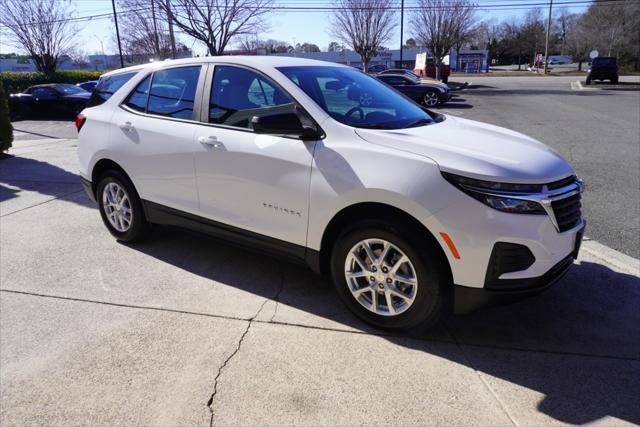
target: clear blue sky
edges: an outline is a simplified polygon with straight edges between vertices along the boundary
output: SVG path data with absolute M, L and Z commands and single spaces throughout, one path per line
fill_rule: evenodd
M 285 41 L 290 44 L 308 42 L 317 44 L 322 50 L 326 50 L 329 42 L 333 40 L 329 33 L 329 13 L 320 11 L 278 11 L 269 16 L 270 30 L 258 37 L 262 39 L 272 38 Z M 101 53 L 103 46 L 106 53 L 115 53 L 117 49 L 115 42 L 113 25 L 110 19 L 103 18 L 79 23 L 79 48 L 88 54 Z M 111 0 L 72 0 L 78 16 L 85 16 L 103 14 L 111 12 Z M 501 21 L 513 17 L 521 17 L 526 11 L 525 7 L 519 9 L 485 10 L 479 10 L 478 15 L 480 19 Z M 284 4 L 288 5 L 331 6 L 336 5 L 328 0 L 276 0 L 276 4 L 280 5 Z M 541 3 L 547 0 L 479 0 L 479 4 L 481 8 L 507 3 Z M 206 51 L 202 45 L 185 36 L 179 35 L 179 39 L 189 47 L 193 46 L 195 53 L 202 54 Z M 0 53 L 14 52 L 19 50 L 7 45 L 5 36 L 0 33 Z M 399 48 L 399 25 L 393 40 L 388 43 L 389 48 Z M 405 11 L 405 39 L 412 36 L 407 24 L 410 11 Z M 577 7 L 572 7 L 571 11 L 578 11 L 586 8 L 582 5 Z M 415 0 L 405 0 L 405 5 L 415 4 Z M 397 0 L 399 6 L 401 0 Z

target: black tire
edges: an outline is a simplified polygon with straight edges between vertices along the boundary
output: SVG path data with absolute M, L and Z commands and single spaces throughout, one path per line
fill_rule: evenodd
M 591 78 L 589 77 L 587 77 L 585 81 L 586 86 L 587 85 L 590 85 L 591 83 Z
M 148 235 L 151 229 L 151 225 L 147 220 L 139 197 L 132 183 L 124 174 L 117 170 L 107 170 L 101 176 L 98 182 L 96 195 L 102 220 L 109 231 L 118 241 L 129 243 L 139 242 L 145 239 Z M 107 184 L 114 182 L 124 190 L 129 200 L 129 204 L 131 209 L 131 221 L 128 228 L 123 232 L 116 229 L 110 222 L 107 217 L 104 204 L 104 190 Z
M 612 78 L 611 81 L 613 84 L 617 84 L 619 80 L 618 77 L 614 77 L 616 78 Z
M 446 268 L 437 249 L 430 245 L 425 237 L 385 222 L 368 222 L 354 225 L 339 236 L 333 248 L 331 256 L 331 272 L 334 285 L 338 294 L 347 307 L 360 319 L 381 329 L 394 330 L 406 330 L 419 326 L 428 328 L 439 318 L 444 306 L 445 294 L 447 279 Z M 389 316 L 373 313 L 358 302 L 351 292 L 345 276 L 345 263 L 351 248 L 359 242 L 371 238 L 383 239 L 391 243 L 403 252 L 410 260 L 415 270 L 415 275 L 418 282 L 415 299 L 406 311 L 394 316 Z

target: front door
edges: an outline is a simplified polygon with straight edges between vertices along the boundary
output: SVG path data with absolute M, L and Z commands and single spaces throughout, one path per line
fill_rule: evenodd
M 199 194 L 201 215 L 210 220 L 258 234 L 255 238 L 265 237 L 281 240 L 301 246 L 306 245 L 310 174 L 315 141 L 302 141 L 298 139 L 253 133 L 250 122 L 253 116 L 280 111 L 293 111 L 294 101 L 272 80 L 255 70 L 237 66 L 216 65 L 210 82 L 204 116 L 207 123 L 199 126 L 195 136 L 200 145 L 195 157 L 196 176 Z

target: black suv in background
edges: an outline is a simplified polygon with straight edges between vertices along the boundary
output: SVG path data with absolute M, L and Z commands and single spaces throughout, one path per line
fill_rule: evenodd
M 618 83 L 618 72 L 617 59 L 614 57 L 595 57 L 592 61 L 586 77 L 586 84 L 590 85 L 592 80 L 609 80 L 613 83 Z

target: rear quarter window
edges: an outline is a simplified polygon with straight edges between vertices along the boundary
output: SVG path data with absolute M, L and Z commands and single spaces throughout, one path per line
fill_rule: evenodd
M 134 76 L 138 72 L 132 72 L 128 73 L 124 73 L 101 77 L 87 104 L 87 108 L 100 105 L 107 101 L 115 92 Z

